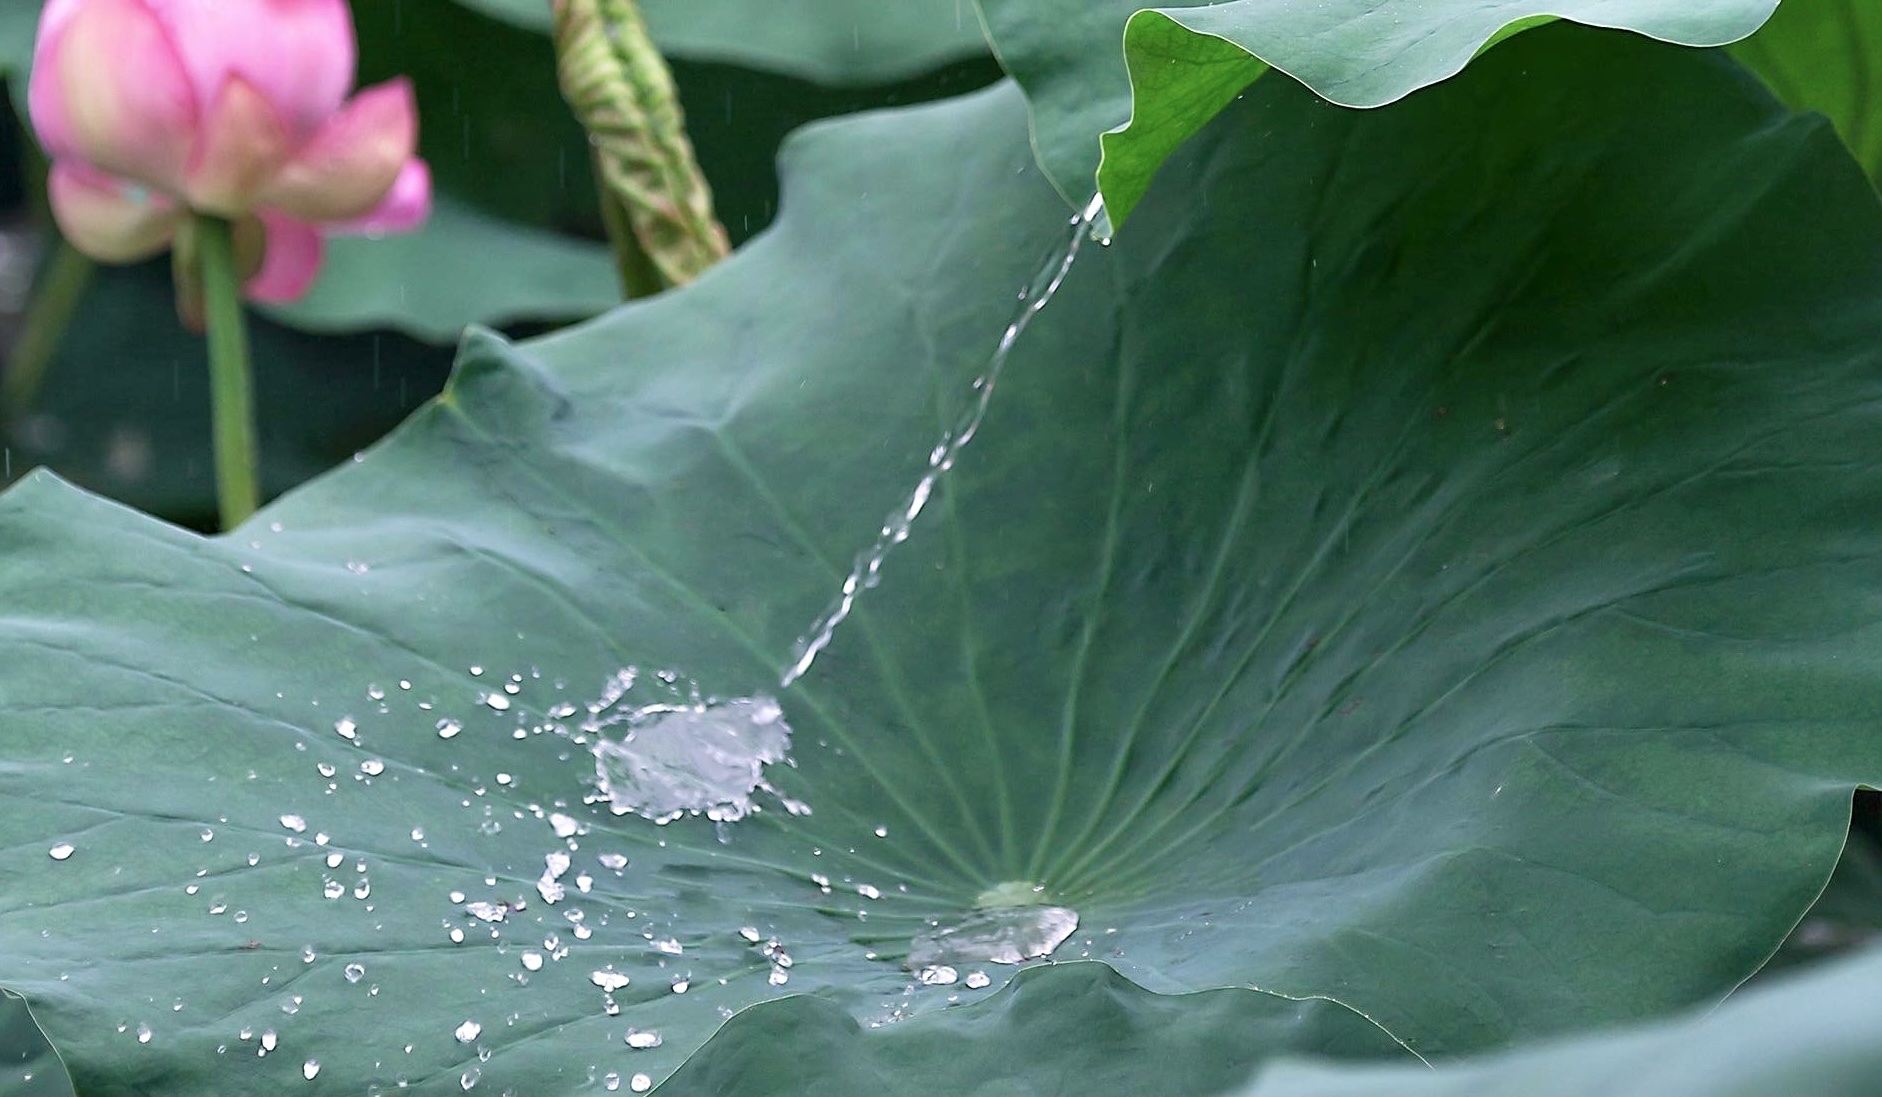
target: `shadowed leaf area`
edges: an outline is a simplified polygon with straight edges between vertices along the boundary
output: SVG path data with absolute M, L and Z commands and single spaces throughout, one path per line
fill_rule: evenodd
M 1376 112 L 1339 110 L 1288 81 L 1263 81 L 1174 159 L 1111 247 L 1090 246 L 1015 350 L 981 430 L 805 679 L 779 690 L 800 638 L 968 402 L 1022 287 L 1055 256 L 1064 206 L 1035 168 L 1014 88 L 808 130 L 786 147 L 784 205 L 775 227 L 689 288 L 524 345 L 469 339 L 447 391 L 360 462 L 299 489 L 222 539 L 183 533 L 39 475 L 0 498 L 9 754 L 1 786 L 0 980 L 28 995 L 86 1091 L 584 1092 L 746 1084 L 754 1004 L 850 1058 L 780 1052 L 780 1089 L 862 1084 L 904 1063 L 935 1069 L 936 1089 L 1200 1092 L 1223 1077 L 1032 1038 L 966 1039 L 995 1017 L 1104 1016 L 1102 1031 L 1150 1032 L 1173 1016 L 1195 1058 L 1238 1047 L 1242 1070 L 1279 1051 L 1404 1057 L 1362 1014 L 1423 1055 L 1453 1054 L 1718 999 L 1765 961 L 1831 875 L 1856 783 L 1877 781 L 1878 551 L 1882 222 L 1867 183 L 1822 121 L 1792 118 L 1723 57 L 1564 25 L 1522 35 L 1448 83 Z M 987 922 L 1065 927 L 1053 958 L 1103 961 L 1029 972 L 939 945 Z

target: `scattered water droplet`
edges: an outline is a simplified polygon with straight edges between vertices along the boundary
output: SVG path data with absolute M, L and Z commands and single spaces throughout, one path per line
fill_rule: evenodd
M 544 964 L 542 953 L 531 950 L 523 952 L 520 957 L 523 968 L 533 972 L 540 970 Z
M 761 939 L 762 934 L 754 927 L 747 926 L 742 927 L 738 930 L 739 936 L 745 940 L 752 943 L 758 943 Z
M 663 1041 L 659 1033 L 654 1031 L 645 1031 L 629 1028 L 625 1034 L 624 1041 L 628 1047 L 635 1049 L 649 1049 L 659 1047 Z
M 63 861 L 71 857 L 75 851 L 75 846 L 70 843 L 61 842 L 51 847 L 48 851 L 49 857 L 56 861 Z
M 458 735 L 462 730 L 462 725 L 457 721 L 448 718 L 437 721 L 436 727 L 439 738 L 448 740 Z
M 990 985 L 990 977 L 983 972 L 975 971 L 966 976 L 964 983 L 969 989 L 981 989 Z
M 652 1084 L 650 1076 L 644 1073 L 635 1073 L 629 1081 L 629 1089 L 635 1093 L 643 1093 L 650 1089 Z
M 377 776 L 383 773 L 386 767 L 384 761 L 377 759 L 369 759 L 360 763 L 359 767 L 362 773 L 368 776 Z
M 483 696 L 482 702 L 494 711 L 501 712 L 506 711 L 512 706 L 509 697 L 501 693 L 491 693 Z
M 363 978 L 365 971 L 364 965 L 356 962 L 347 964 L 343 970 L 343 976 L 348 983 L 357 983 Z
M 946 965 L 931 965 L 919 969 L 918 978 L 921 983 L 928 986 L 951 985 L 956 981 L 958 974 L 954 967 Z
M 201 840 L 206 843 L 212 841 L 214 837 L 214 833 L 213 829 L 205 827 L 200 833 Z
M 479 1068 L 474 1067 L 467 1070 L 460 1075 L 460 1086 L 465 1092 L 474 1089 L 481 1077 L 481 1072 Z
M 481 1033 L 482 1027 L 477 1021 L 467 1019 L 454 1030 L 454 1037 L 459 1043 L 468 1044 L 474 1042 Z
M 628 976 L 614 971 L 610 970 L 596 970 L 591 972 L 590 979 L 597 986 L 610 993 L 628 985 L 630 981 Z
M 507 903 L 482 901 L 472 901 L 464 905 L 465 911 L 480 920 L 487 922 L 500 922 L 504 920 L 510 908 Z
M 280 825 L 290 831 L 297 833 L 305 832 L 307 826 L 306 822 L 302 816 L 295 814 L 284 814 L 279 817 Z
M 303 1064 L 302 1072 L 305 1079 L 310 1081 L 317 1077 L 320 1072 L 321 1066 L 317 1059 L 309 1059 Z
M 351 741 L 357 741 L 357 724 L 349 717 L 338 720 L 334 725 L 334 729 L 341 737 Z
M 278 1036 L 273 1029 L 264 1030 L 260 1038 L 260 1050 L 264 1053 L 275 1050 L 278 1042 Z
M 301 956 L 303 963 L 311 963 L 318 957 L 315 949 L 310 946 L 305 946 L 301 952 Z
M 148 1024 L 140 1023 L 136 1028 L 136 1038 L 139 1043 L 149 1043 L 153 1037 L 153 1033 Z
M 618 854 L 603 854 L 598 857 L 599 863 L 609 869 L 619 872 L 627 866 L 628 860 L 626 856 Z
M 661 953 L 671 955 L 682 955 L 685 947 L 677 940 L 669 937 L 653 940 L 653 947 Z

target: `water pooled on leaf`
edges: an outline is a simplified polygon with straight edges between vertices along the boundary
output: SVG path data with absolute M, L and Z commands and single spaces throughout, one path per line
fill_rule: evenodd
M 931 928 L 913 937 L 906 966 L 917 971 L 929 966 L 989 962 L 1010 965 L 1048 956 L 1077 930 L 1079 916 L 1069 908 L 1050 906 L 1013 906 L 978 910 L 960 919 Z
M 761 790 L 777 795 L 763 777 L 764 767 L 785 759 L 792 734 L 775 699 L 763 696 L 718 702 L 667 703 L 648 705 L 585 724 L 586 731 L 625 730 L 620 739 L 601 738 L 594 746 L 598 789 L 615 814 L 634 813 L 662 824 L 692 812 L 717 821 L 736 821 L 757 808 L 752 793 Z

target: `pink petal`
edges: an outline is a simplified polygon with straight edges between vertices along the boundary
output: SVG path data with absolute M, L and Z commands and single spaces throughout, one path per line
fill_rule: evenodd
M 307 140 L 342 104 L 354 79 L 356 47 L 351 13 L 346 0 L 146 0 L 171 32 L 200 102 L 208 103 L 230 76 L 240 76 L 258 89 L 284 120 L 295 143 Z
M 208 108 L 187 166 L 186 194 L 192 208 L 226 217 L 239 217 L 253 206 L 255 196 L 288 159 L 291 151 L 283 122 L 261 93 L 240 76 L 231 76 Z
M 263 210 L 259 216 L 266 229 L 266 248 L 260 271 L 245 285 L 245 294 L 255 301 L 274 304 L 290 303 L 304 296 L 315 280 L 322 262 L 324 246 L 319 230 L 310 224 Z
M 63 4 L 50 13 L 36 51 L 29 102 L 41 140 L 55 159 L 81 158 L 106 171 L 174 192 L 180 192 L 184 166 L 197 120 L 197 102 L 178 55 L 164 29 L 143 0 L 86 0 L 79 4 Z
M 104 263 L 129 263 L 157 255 L 168 247 L 184 214 L 176 204 L 133 183 L 104 174 L 79 162 L 61 161 L 54 164 L 48 180 L 48 195 L 55 219 L 64 235 L 79 251 Z
M 324 228 L 329 234 L 377 236 L 415 231 L 423 226 L 429 216 L 432 198 L 432 180 L 426 161 L 414 158 L 406 163 L 392 189 L 378 207 L 361 218 L 327 224 Z
M 361 91 L 303 146 L 259 195 L 260 204 L 312 222 L 343 221 L 366 216 L 383 201 L 414 154 L 417 134 L 416 104 L 410 81 L 401 78 Z

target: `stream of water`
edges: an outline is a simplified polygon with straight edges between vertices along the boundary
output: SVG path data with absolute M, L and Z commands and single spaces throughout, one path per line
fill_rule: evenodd
M 952 469 L 960 453 L 973 440 L 988 412 L 994 391 L 1017 339 L 1058 293 L 1103 210 L 1101 196 L 1094 195 L 1084 210 L 1069 220 L 1065 234 L 1019 294 L 1019 303 L 980 375 L 972 382 L 973 394 L 966 409 L 930 452 L 926 470 L 899 506 L 888 515 L 872 544 L 859 553 L 834 599 L 798 641 L 795 660 L 781 677 L 780 688 L 789 688 L 811 668 L 819 654 L 830 644 L 836 631 L 851 614 L 862 592 L 878 585 L 884 564 L 894 548 L 908 539 L 913 525 L 944 476 Z

